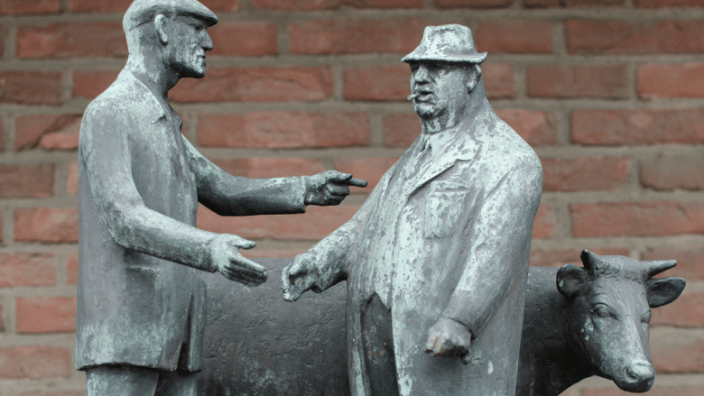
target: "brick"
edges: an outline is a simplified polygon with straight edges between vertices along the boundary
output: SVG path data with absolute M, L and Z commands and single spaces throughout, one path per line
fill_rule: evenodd
M 378 101 L 405 100 L 410 93 L 410 84 L 411 72 L 409 66 L 402 64 L 393 66 L 378 66 L 349 69 L 344 71 L 344 97 L 348 100 L 363 100 Z
M 637 7 L 646 8 L 658 8 L 681 7 L 704 7 L 704 2 L 700 0 L 635 0 L 634 2 Z
M 405 19 L 401 20 L 316 20 L 297 22 L 289 24 L 291 52 L 297 54 L 350 54 L 373 53 L 403 53 L 404 55 L 417 47 L 422 37 L 424 27 L 432 23 L 428 21 L 417 19 Z
M 531 20 L 502 20 L 500 21 L 486 21 L 477 23 L 477 28 L 473 31 L 477 50 L 481 52 L 522 54 L 537 53 L 545 54 L 553 52 L 552 35 L 552 26 L 550 22 Z
M 670 304 L 652 310 L 652 317 L 651 324 L 685 327 L 704 327 L 704 293 L 700 292 L 696 293 L 683 293 L 679 298 Z M 673 275 L 669 271 L 662 275 L 664 277 Z
M 423 0 L 298 0 L 294 1 L 286 0 L 252 0 L 252 4 L 258 8 L 277 10 L 334 10 L 344 6 L 360 8 L 373 8 L 377 9 L 384 8 L 423 8 Z
M 560 267 L 568 263 L 576 264 L 582 267 L 580 256 L 582 249 L 543 250 L 540 249 L 531 251 L 530 262 L 530 266 L 551 267 Z M 592 248 L 588 249 L 599 255 L 614 255 L 629 256 L 631 251 L 627 248 Z
M 539 207 L 534 219 L 532 237 L 534 239 L 546 239 L 552 237 L 555 226 L 555 214 L 550 204 L 546 204 L 542 203 Z
M 222 217 L 202 207 L 198 211 L 198 228 L 217 233 L 228 233 L 235 234 L 248 239 L 300 240 L 315 241 L 322 239 L 350 219 L 358 210 L 359 206 L 318 207 L 310 205 L 305 214 L 266 216 Z
M 85 396 L 87 392 L 83 391 L 66 391 L 48 392 L 37 390 L 39 391 L 35 391 L 25 392 L 18 396 Z
M 665 65 L 654 64 L 644 64 L 638 68 L 638 93 L 641 97 L 652 99 L 656 98 L 679 97 L 690 97 L 697 98 L 704 97 L 704 63 L 692 63 Z
M 556 117 L 553 112 L 538 110 L 531 111 L 519 109 L 496 110 L 497 115 L 516 131 L 526 142 L 533 146 L 543 146 L 555 144 L 557 136 Z
M 399 157 L 374 157 L 370 158 L 343 158 L 335 160 L 335 169 L 341 172 L 353 174 L 355 178 L 360 178 L 365 180 L 369 183 L 367 187 L 361 190 L 352 188 L 352 192 L 371 192 L 388 169 L 398 161 Z
M 218 166 L 227 172 L 233 175 L 251 178 L 267 178 L 312 175 L 325 171 L 326 168 L 317 159 L 301 158 L 251 157 L 249 158 L 215 159 L 212 161 Z
M 385 145 L 393 147 L 409 147 L 422 131 L 420 121 L 416 114 L 411 114 L 399 113 L 397 114 L 388 114 L 384 116 L 384 123 Z
M 704 392 L 704 387 L 696 386 L 665 386 L 655 385 L 648 392 L 648 396 L 701 396 Z M 603 389 L 584 389 L 581 396 L 627 396 L 632 395 L 632 393 L 626 392 L 614 387 L 615 388 Z
M 266 148 L 327 147 L 340 147 L 363 146 L 368 144 L 370 136 L 369 116 L 365 113 L 342 112 L 328 113 L 288 112 L 253 112 L 242 114 L 211 114 L 199 117 L 198 128 L 198 143 L 204 146 L 219 147 Z
M 626 69 L 624 65 L 606 65 L 604 66 L 536 66 L 527 68 L 527 92 L 529 96 L 543 98 L 606 98 L 615 99 L 628 97 L 628 82 L 626 76 Z
M 579 144 L 592 145 L 621 145 L 674 143 L 691 144 L 704 142 L 704 109 L 666 109 L 662 110 L 624 110 L 574 111 L 572 118 L 572 141 Z
M 119 12 L 124 14 L 134 0 L 91 0 L 68 0 L 68 9 L 72 12 L 84 12 L 88 13 L 109 12 Z
M 704 262 L 704 248 L 692 247 L 658 247 L 648 249 L 643 256 L 643 260 L 677 260 L 677 266 L 665 272 L 667 276 L 676 276 L 684 278 L 689 281 L 699 281 L 704 280 L 704 265 L 700 265 Z
M 0 4 L 0 15 L 40 14 L 46 14 L 59 13 L 60 9 L 59 0 L 3 0 Z
M 94 23 L 72 22 L 64 24 L 54 24 L 46 26 L 19 26 L 17 34 L 17 56 L 21 58 L 71 58 L 94 57 L 124 57 L 128 54 L 126 42 L 121 24 L 105 23 Z
M 7 198 L 47 198 L 53 196 L 54 174 L 54 164 L 43 164 L 44 165 L 5 166 L 0 164 L 0 199 Z
M 16 253 L 10 253 L 0 254 L 0 287 L 41 286 L 52 286 L 56 284 L 55 269 L 54 265 L 55 255 L 48 253 L 29 253 L 20 252 Z
M 575 54 L 600 55 L 625 55 L 669 53 L 700 53 L 704 51 L 704 40 L 691 40 L 692 37 L 704 37 L 704 25 L 698 20 L 663 21 L 656 24 L 646 23 L 637 23 L 622 21 L 604 21 L 570 20 L 565 22 L 565 30 L 568 52 Z
M 505 8 L 509 7 L 513 4 L 513 0 L 436 0 L 436 6 L 441 9 L 462 8 L 484 9 L 499 8 Z
M 59 209 L 53 208 L 19 208 L 15 210 L 14 218 L 15 228 L 14 226 L 15 240 L 26 242 L 30 241 L 35 242 L 78 242 L 78 208 L 72 208 Z
M 320 101 L 331 97 L 333 90 L 333 81 L 332 72 L 329 67 L 264 67 L 260 68 L 238 68 L 209 70 L 205 78 L 201 80 L 193 79 L 183 79 L 170 93 L 170 99 L 179 102 L 275 102 L 298 101 Z
M 73 80 L 72 97 L 83 97 L 91 99 L 95 98 L 103 92 L 117 79 L 119 72 L 117 71 L 92 71 L 88 72 L 73 72 Z
M 65 347 L 42 345 L 24 345 L 18 346 L 0 347 L 0 378 L 7 379 L 36 378 L 45 378 L 68 377 L 72 373 L 71 362 L 71 352 Z
M 213 11 L 228 12 L 233 12 L 238 10 L 238 0 L 203 0 L 200 2 Z
M 36 115 L 20 116 L 16 118 L 15 125 L 15 148 L 17 151 L 39 147 L 47 149 L 76 149 L 78 146 L 78 138 L 82 116 L 79 114 L 72 114 L 68 115 Z
M 704 372 L 704 359 L 701 358 L 704 356 L 704 341 L 696 341 L 691 343 L 658 345 L 651 345 L 651 349 L 652 361 L 656 371 L 661 374 L 668 373 Z
M 524 8 L 567 8 L 590 7 L 621 6 L 626 4 L 625 0 L 523 0 L 523 4 Z
M 611 157 L 601 156 L 599 157 L 582 157 L 572 160 L 557 158 L 541 158 L 544 176 L 543 191 L 547 192 L 556 191 L 566 192 L 589 191 L 612 191 L 620 189 L 628 183 L 629 158 L 621 157 Z
M 252 56 L 273 55 L 277 54 L 277 50 L 278 30 L 276 25 L 272 23 L 258 22 L 245 22 L 238 21 L 234 22 L 225 22 L 219 23 L 207 30 L 213 42 L 213 50 L 207 54 L 218 55 L 229 55 Z
M 67 280 L 69 284 L 77 284 L 78 282 L 79 257 L 78 253 L 70 253 L 68 257 L 67 266 Z
M 62 101 L 62 73 L 56 72 L 14 71 L 5 71 L 0 73 L 0 103 L 33 104 L 60 104 Z
M 74 195 L 78 194 L 79 187 L 78 178 L 78 164 L 76 160 L 69 165 L 66 185 L 66 189 L 68 193 Z
M 75 332 L 76 328 L 76 297 L 37 297 L 33 298 L 19 297 L 16 302 L 17 333 L 30 334 L 66 332 Z
M 483 79 L 488 99 L 510 99 L 516 97 L 515 87 L 515 83 L 513 66 L 509 64 L 485 64 L 481 66 Z
M 704 176 L 696 169 L 704 169 L 704 159 L 699 156 L 691 155 L 662 155 L 653 160 L 645 161 L 641 164 L 641 181 L 644 186 L 660 190 L 668 190 L 680 188 L 690 190 L 700 190 L 704 189 Z
M 662 201 L 650 201 L 648 202 L 619 202 L 571 204 L 573 231 L 573 237 L 645 236 L 658 236 L 688 234 L 704 234 L 704 203 Z

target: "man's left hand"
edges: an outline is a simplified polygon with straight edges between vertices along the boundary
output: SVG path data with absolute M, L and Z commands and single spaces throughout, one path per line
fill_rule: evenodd
M 471 341 L 471 333 L 465 326 L 451 319 L 442 317 L 428 330 L 428 337 L 425 349 L 425 352 L 434 354 L 432 356 L 456 356 L 461 358 L 464 364 L 469 364 L 471 360 L 471 353 L 470 349 Z
M 306 182 L 306 190 L 305 205 L 317 205 L 321 206 L 332 205 L 339 205 L 350 192 L 349 186 L 363 187 L 367 187 L 367 182 L 360 179 L 353 179 L 351 174 L 347 174 L 332 170 L 328 170 L 319 174 L 307 177 Z

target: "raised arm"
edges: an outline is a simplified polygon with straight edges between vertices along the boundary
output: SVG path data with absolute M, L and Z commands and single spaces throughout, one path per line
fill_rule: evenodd
M 129 123 L 127 110 L 113 103 L 94 102 L 85 113 L 80 136 L 80 160 L 84 162 L 84 168 L 89 181 L 92 196 L 98 207 L 101 220 L 107 227 L 115 242 L 123 247 L 210 272 L 219 271 L 229 278 L 248 284 L 259 284 L 266 279 L 264 270 L 257 265 L 250 268 L 250 263 L 239 254 L 237 247 L 251 248 L 254 243 L 233 235 L 210 233 L 178 221 L 146 207 L 135 185 L 132 175 L 132 165 L 127 130 Z M 237 273 L 237 266 L 242 267 Z

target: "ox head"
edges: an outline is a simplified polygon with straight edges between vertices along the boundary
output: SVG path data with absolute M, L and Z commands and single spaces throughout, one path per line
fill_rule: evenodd
M 557 273 L 557 288 L 566 297 L 570 306 L 566 320 L 567 332 L 570 338 L 569 342 L 594 374 L 613 380 L 620 389 L 631 392 L 646 392 L 652 386 L 654 379 L 654 370 L 650 357 L 648 325 L 651 317 L 651 308 L 662 306 L 672 302 L 679 296 L 687 283 L 681 278 L 655 279 L 651 277 L 677 265 L 675 260 L 639 261 L 624 256 L 599 256 L 585 249 L 581 255 L 584 269 L 569 263 L 562 267 Z

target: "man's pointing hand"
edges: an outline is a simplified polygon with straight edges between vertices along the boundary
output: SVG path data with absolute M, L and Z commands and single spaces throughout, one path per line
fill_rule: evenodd
M 317 205 L 321 206 L 332 205 L 339 205 L 350 192 L 349 186 L 363 187 L 367 187 L 367 181 L 352 178 L 352 174 L 347 174 L 332 170 L 328 170 L 319 174 L 307 177 L 306 182 L 306 190 L 305 205 Z

